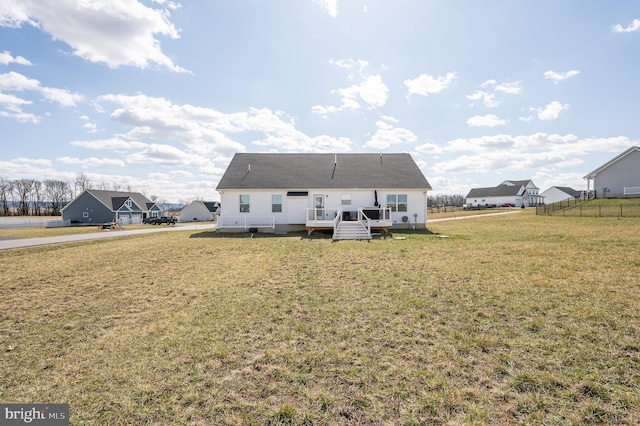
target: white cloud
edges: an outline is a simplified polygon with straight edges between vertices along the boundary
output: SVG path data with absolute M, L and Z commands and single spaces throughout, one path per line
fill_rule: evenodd
M 170 2 L 171 7 L 160 9 L 149 7 L 137 0 L 90 1 L 58 0 L 4 0 L 0 10 L 0 26 L 19 27 L 24 24 L 31 25 L 38 28 L 70 46 L 73 54 L 89 61 L 105 64 L 113 68 L 128 65 L 143 68 L 156 64 L 174 71 L 185 71 L 162 52 L 158 36 L 167 36 L 175 39 L 179 38 L 178 31 L 169 20 L 170 14 L 169 9 L 175 9 L 177 3 Z M 155 2 L 160 5 L 165 2 Z
M 425 144 L 414 147 L 415 151 L 424 154 L 435 155 L 442 154 L 443 150 L 441 146 L 436 144 L 430 143 L 425 143 Z
M 313 2 L 319 5 L 327 11 L 330 15 L 331 16 L 335 18 L 337 15 L 338 11 L 337 4 L 337 0 L 313 0 Z
M 75 106 L 79 103 L 84 101 L 84 96 L 76 93 L 72 93 L 64 89 L 43 87 L 39 90 L 47 100 L 53 101 L 65 107 Z
M 343 97 L 355 100 L 359 98 L 371 107 L 381 107 L 386 103 L 388 96 L 389 88 L 382 82 L 382 76 L 378 75 L 366 77 L 364 81 L 359 85 L 344 89 L 339 89 L 338 91 Z
M 84 97 L 79 94 L 70 92 L 64 89 L 54 88 L 41 86 L 39 81 L 25 76 L 19 73 L 11 71 L 10 73 L 0 74 L 0 90 L 9 91 L 35 91 L 40 93 L 45 99 L 56 102 L 64 107 L 75 106 L 80 102 L 84 102 Z
M 25 113 L 21 111 L 0 111 L 0 117 L 4 117 L 14 119 L 21 123 L 31 123 L 36 124 L 41 121 L 41 117 L 37 116 L 33 114 Z
M 333 90 L 332 93 L 338 93 L 341 97 L 342 104 L 339 106 L 326 106 L 316 105 L 312 107 L 311 112 L 322 116 L 347 110 L 355 110 L 361 107 L 361 101 L 368 105 L 369 110 L 383 106 L 387 101 L 389 89 L 384 83 L 380 75 L 366 76 L 361 83 L 346 88 Z
M 577 75 L 581 73 L 580 72 L 579 70 L 571 70 L 566 72 L 560 73 L 555 72 L 551 70 L 544 72 L 544 76 L 546 79 L 550 79 L 554 81 L 554 83 L 557 83 L 564 80 Z
M 640 30 L 640 19 L 634 19 L 631 24 L 626 27 L 623 27 L 619 24 L 617 24 L 612 27 L 612 31 L 615 33 L 627 33 L 636 31 Z
M 361 72 L 368 66 L 368 62 L 363 60 L 344 59 L 336 60 L 332 59 L 328 61 L 332 65 L 334 65 L 340 68 L 349 69 L 354 69 Z
M 37 80 L 29 78 L 19 73 L 12 71 L 4 74 L 0 74 L 0 90 L 10 91 L 14 91 L 37 90 L 40 88 L 40 82 Z
M 531 108 L 531 110 L 539 112 L 537 115 L 539 119 L 544 121 L 549 120 L 555 120 L 559 118 L 560 112 L 569 108 L 569 104 L 562 104 L 557 101 L 554 101 L 542 108 Z
M 467 95 L 467 99 L 474 101 L 482 100 L 485 107 L 489 108 L 493 108 L 499 106 L 500 102 L 496 100 L 495 93 L 490 93 L 483 91 L 479 90 L 470 95 Z
M 477 138 L 457 139 L 450 141 L 442 148 L 442 152 L 459 153 L 463 154 L 455 157 L 448 156 L 446 161 L 439 162 L 434 165 L 433 169 L 436 174 L 466 173 L 471 174 L 485 173 L 489 170 L 494 173 L 500 173 L 504 171 L 525 171 L 542 169 L 553 171 L 583 163 L 580 157 L 592 152 L 619 152 L 637 143 L 626 137 L 596 138 L 589 138 L 581 139 L 572 134 L 560 135 L 556 134 L 536 133 L 535 134 L 515 136 L 507 135 L 486 136 Z
M 4 106 L 5 109 L 15 112 L 21 111 L 21 106 L 28 105 L 32 104 L 32 102 L 28 100 L 23 99 L 13 95 L 7 94 L 0 92 L 0 106 Z
M 2 52 L 0 52 L 0 64 L 4 65 L 8 65 L 13 63 L 21 65 L 32 65 L 30 61 L 25 58 L 21 56 L 13 57 L 10 52 L 6 51 Z
M 493 127 L 507 124 L 506 120 L 502 119 L 497 116 L 493 114 L 489 114 L 482 116 L 474 116 L 469 118 L 466 123 L 470 126 L 475 127 Z
M 143 96 L 106 95 L 99 98 L 98 102 L 103 104 L 114 103 L 118 106 L 111 113 L 112 119 L 131 128 L 124 137 L 101 141 L 95 145 L 96 150 L 111 145 L 113 150 L 118 146 L 123 149 L 134 147 L 124 139 L 134 140 L 138 143 L 157 141 L 169 144 L 181 143 L 185 148 L 185 153 L 202 156 L 223 162 L 227 161 L 237 152 L 244 152 L 247 147 L 229 137 L 254 137 L 252 144 L 292 152 L 316 152 L 351 151 L 351 141 L 346 138 L 335 138 L 324 135 L 311 137 L 296 129 L 294 120 L 286 116 L 283 112 L 252 108 L 246 112 L 227 114 L 211 109 L 195 107 L 190 105 L 176 105 L 165 99 Z M 166 163 L 166 154 L 175 154 L 175 151 L 168 152 L 147 145 L 135 148 L 145 152 L 131 157 L 137 161 L 141 158 L 157 156 Z M 89 141 L 74 143 L 89 147 Z
M 105 165 L 110 166 L 114 166 L 123 167 L 126 165 L 124 161 L 118 159 L 102 158 L 102 159 L 94 157 L 86 158 L 61 157 L 56 160 L 62 163 L 67 164 L 79 165 L 84 168 L 92 168 L 101 166 Z
M 418 77 L 412 80 L 405 80 L 404 83 L 407 87 L 409 92 L 408 96 L 415 94 L 426 96 L 437 93 L 451 86 L 455 81 L 457 77 L 455 72 L 450 72 L 444 76 L 434 77 L 426 74 L 422 74 Z
M 127 151 L 146 148 L 149 144 L 135 141 L 129 141 L 116 137 L 107 139 L 86 141 L 72 141 L 70 145 L 82 147 L 87 149 L 100 150 Z
M 212 164 L 209 159 L 200 155 L 186 152 L 170 145 L 160 144 L 150 144 L 145 149 L 128 155 L 126 159 L 128 163 L 149 164 L 154 164 L 168 166 L 174 166 L 193 167 L 201 170 L 205 169 Z
M 416 135 L 407 129 L 401 128 L 396 128 L 382 121 L 378 121 L 377 124 L 378 129 L 371 139 L 364 144 L 364 147 L 378 149 L 386 149 L 394 145 L 415 142 L 417 139 Z
M 490 108 L 494 108 L 500 105 L 501 102 L 497 100 L 496 95 L 497 91 L 499 93 L 515 95 L 520 94 L 522 90 L 520 82 L 505 82 L 499 83 L 495 80 L 491 79 L 484 82 L 479 86 L 483 89 L 492 89 L 492 92 L 484 90 L 476 90 L 472 95 L 467 95 L 467 99 L 474 101 L 482 100 L 485 107 Z

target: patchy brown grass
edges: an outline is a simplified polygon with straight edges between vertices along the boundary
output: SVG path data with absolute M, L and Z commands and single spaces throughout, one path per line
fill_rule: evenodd
M 519 214 L 434 223 L 428 232 L 406 232 L 384 240 L 332 243 L 329 238 L 297 236 L 251 238 L 190 231 L 0 252 L 0 402 L 69 402 L 72 424 L 623 424 L 640 424 L 640 260 L 640 223 L 636 220 L 536 217 L 529 211 Z

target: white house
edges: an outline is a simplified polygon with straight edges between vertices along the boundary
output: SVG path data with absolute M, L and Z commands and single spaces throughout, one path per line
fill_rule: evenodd
M 542 195 L 546 204 L 550 204 L 567 200 L 584 199 L 586 198 L 586 191 L 579 191 L 572 188 L 568 187 L 553 186 L 542 192 L 540 195 Z
M 204 201 L 196 200 L 187 205 L 180 211 L 179 216 L 180 222 L 203 221 L 202 222 L 215 220 L 219 211 L 220 203 L 216 201 Z
M 544 197 L 539 194 L 539 188 L 530 180 L 507 180 L 495 187 L 472 188 L 466 197 L 466 206 L 495 207 L 506 206 L 521 207 L 521 206 L 528 207 L 538 205 L 544 203 Z
M 409 154 L 303 154 L 239 153 L 234 156 L 216 188 L 221 197 L 221 211 L 216 228 L 221 231 L 248 230 L 267 232 L 283 232 L 301 230 L 313 231 L 323 229 L 333 229 L 333 239 L 369 239 L 374 232 L 386 232 L 391 228 L 425 228 L 427 220 L 427 192 L 432 188 L 412 158 Z
M 593 190 L 596 198 L 636 197 L 640 195 L 640 147 L 633 146 L 590 173 L 583 178 L 587 180 L 588 190 Z

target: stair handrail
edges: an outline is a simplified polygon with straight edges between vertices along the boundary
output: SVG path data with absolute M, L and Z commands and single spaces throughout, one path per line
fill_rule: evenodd
M 371 235 L 371 227 L 370 218 L 364 213 L 362 208 L 358 208 L 358 221 L 364 225 L 365 220 L 366 222 L 366 226 L 368 234 Z
M 338 227 L 342 220 L 342 209 L 338 209 L 336 215 L 334 219 L 333 230 L 334 234 L 335 234 Z

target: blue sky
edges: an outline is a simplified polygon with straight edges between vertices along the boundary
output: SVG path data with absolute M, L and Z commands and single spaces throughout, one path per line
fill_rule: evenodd
M 99 0 L 2 0 L 0 6 L 0 177 L 69 180 L 83 173 L 94 184 L 134 189 L 168 202 L 220 199 L 214 188 L 235 152 L 410 152 L 438 194 L 465 194 L 473 187 L 494 186 L 507 179 L 531 179 L 543 190 L 551 186 L 587 187 L 582 177 L 629 147 L 640 144 L 640 1 L 628 0 L 610 2 L 590 0 L 485 0 L 245 0 L 241 1 Z

